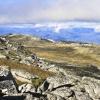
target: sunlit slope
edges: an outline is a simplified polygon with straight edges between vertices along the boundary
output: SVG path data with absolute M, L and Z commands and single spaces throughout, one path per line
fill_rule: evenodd
M 45 58 L 46 60 L 55 62 L 64 63 L 78 65 L 94 65 L 99 67 L 100 65 L 100 47 L 99 45 L 89 44 L 85 44 L 71 43 L 67 43 L 61 42 L 57 43 L 46 40 L 35 38 L 33 38 L 29 36 L 24 36 L 18 35 L 20 36 L 15 36 L 9 37 L 10 41 L 22 43 L 25 47 L 34 53 L 35 53 L 40 57 Z

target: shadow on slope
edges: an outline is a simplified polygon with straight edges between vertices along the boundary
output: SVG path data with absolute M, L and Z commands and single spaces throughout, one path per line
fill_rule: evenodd
M 89 77 L 93 77 L 97 79 L 100 79 L 100 75 L 99 77 L 100 73 L 100 70 L 95 66 L 91 65 L 86 67 L 81 67 L 69 66 L 65 66 L 66 70 L 68 69 L 72 71 L 77 75 L 82 77 L 85 76 Z
M 69 71 L 75 74 L 75 75 L 83 77 L 83 76 L 97 78 L 95 79 L 100 79 L 100 69 L 99 69 L 95 66 L 93 65 L 81 66 L 69 65 L 65 63 L 60 63 L 50 62 L 51 64 L 55 64 L 54 63 L 58 66 L 61 66 L 59 67 L 66 69 L 64 70 Z

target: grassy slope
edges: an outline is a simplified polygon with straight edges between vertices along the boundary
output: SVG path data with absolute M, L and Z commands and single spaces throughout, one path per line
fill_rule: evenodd
M 60 66 L 62 67 L 67 69 L 65 70 L 71 70 L 72 73 L 73 71 L 76 75 L 81 76 L 89 76 L 93 77 L 98 78 L 100 79 L 97 75 L 94 75 L 95 71 L 99 76 L 100 74 L 100 70 L 96 69 L 100 66 L 100 47 L 99 45 L 85 46 L 74 44 L 64 43 L 55 43 L 45 40 L 41 40 L 28 36 L 17 35 L 17 36 L 6 37 L 11 41 L 9 42 L 15 46 L 21 44 L 25 46 L 24 50 L 20 50 L 22 51 L 20 53 L 25 55 L 26 53 L 24 52 L 28 52 L 28 55 L 30 55 L 30 52 L 35 53 L 40 57 L 43 58 L 50 63 L 54 63 L 58 65 L 56 66 Z M 20 64 L 17 59 L 17 52 L 16 52 L 13 50 L 11 50 L 8 56 L 15 58 L 17 60 L 14 60 L 0 59 L 0 65 L 3 65 L 10 66 L 10 68 L 15 69 L 23 69 L 31 73 L 38 75 L 40 78 L 41 79 L 36 79 L 32 81 L 36 86 L 41 83 L 45 78 L 49 76 L 53 75 L 55 74 L 47 71 L 45 71 L 39 68 L 34 65 L 33 66 L 29 66 L 24 64 Z M 78 67 L 69 66 L 68 68 L 67 64 L 71 64 L 78 65 Z M 0 50 L 0 53 L 5 55 L 5 51 Z M 18 80 L 17 81 L 18 84 L 22 84 L 23 83 Z M 5 44 L 0 44 L 1 45 L 5 46 Z M 92 64 L 93 66 L 88 66 Z M 95 67 L 96 65 L 97 67 Z M 80 66 L 82 67 L 79 67 Z M 42 81 L 41 80 L 42 78 Z
M 37 40 L 33 38 L 30 37 L 14 36 L 10 38 L 10 40 L 19 42 L 19 41 L 24 44 L 27 48 L 28 49 L 34 53 L 35 53 L 40 57 L 44 58 L 49 61 L 64 63 L 74 64 L 77 65 L 81 65 L 81 66 L 90 64 L 95 65 L 99 67 L 100 65 L 100 46 L 96 45 L 89 46 L 85 46 L 74 44 L 73 45 L 65 43 L 54 43 L 44 40 Z
M 48 47 L 47 44 L 45 44 L 42 46 L 38 46 L 38 43 L 37 46 L 30 48 L 31 51 L 36 53 L 38 56 L 45 58 L 48 60 L 58 62 L 64 63 L 68 63 L 78 65 L 92 64 L 98 66 L 100 66 L 100 48 L 99 46 L 85 47 L 77 46 L 75 45 L 71 46 L 70 44 L 66 45 L 61 46 L 63 45 L 61 44 L 58 45 L 54 44 L 55 45 L 48 44 Z
M 15 61 L 3 59 L 0 59 L 0 65 L 7 66 L 9 66 L 10 69 L 22 69 L 23 71 L 23 69 L 28 72 L 39 76 L 40 77 L 44 79 L 48 77 L 49 76 L 53 75 L 53 73 L 46 71 L 43 70 L 35 66 L 30 66 L 23 64 L 21 64 Z

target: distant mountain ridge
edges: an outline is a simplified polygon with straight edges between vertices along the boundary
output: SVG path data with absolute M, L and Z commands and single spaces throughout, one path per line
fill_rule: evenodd
M 50 39 L 56 41 L 71 41 L 82 42 L 95 43 L 100 44 L 100 23 L 84 22 L 80 23 L 82 22 L 69 22 L 67 23 L 49 23 L 33 24 L 12 24 L 0 25 L 0 35 L 8 34 L 10 33 L 23 34 L 27 34 L 40 37 L 41 38 L 46 39 Z

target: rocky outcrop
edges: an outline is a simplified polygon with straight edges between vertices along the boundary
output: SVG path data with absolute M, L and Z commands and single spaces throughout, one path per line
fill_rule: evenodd
M 26 56 L 22 56 L 21 59 L 20 63 L 26 64 L 29 65 L 36 64 L 38 67 L 38 65 L 40 61 L 40 59 L 35 55 L 37 54 L 30 54 L 30 56 L 24 57 Z
M 36 93 L 34 92 L 36 92 L 36 88 L 31 84 L 23 84 L 18 87 L 18 88 L 21 93 L 30 92 Z
M 84 77 L 80 80 L 81 79 L 77 80 L 79 79 L 75 78 L 75 76 L 71 77 L 73 76 L 63 76 L 62 74 L 62 77 L 58 75 L 55 75 L 57 76 L 47 78 L 47 79 L 39 88 L 42 92 L 42 93 L 47 95 L 48 100 L 100 100 L 100 84 L 99 80 L 98 80 L 91 78 Z M 61 99 L 58 99 L 59 98 Z
M 83 77 L 81 78 L 74 75 L 67 75 L 67 72 L 66 74 L 62 71 L 51 77 L 49 77 L 45 80 L 44 81 L 42 85 L 41 85 L 37 88 L 33 85 L 30 83 L 31 84 L 26 83 L 21 85 L 17 88 L 17 85 L 15 81 L 11 72 L 3 66 L 1 67 L 0 68 L 0 97 L 1 95 L 0 99 L 9 100 L 100 100 L 100 80 L 88 77 Z
M 0 91 L 1 89 L 3 94 L 4 93 L 9 94 L 18 93 L 18 90 L 17 85 L 11 73 L 8 69 L 5 69 L 2 65 L 0 68 Z
M 100 100 L 100 80 L 97 80 L 93 78 L 83 77 L 82 80 L 84 87 L 86 91 L 90 96 L 92 98 L 95 100 Z
M 32 74 L 29 73 L 29 72 L 22 70 L 15 69 L 11 69 L 12 74 L 14 77 L 15 78 L 18 80 L 22 82 L 32 83 L 31 79 L 37 78 L 39 76 Z

